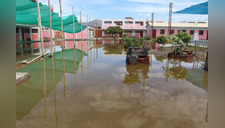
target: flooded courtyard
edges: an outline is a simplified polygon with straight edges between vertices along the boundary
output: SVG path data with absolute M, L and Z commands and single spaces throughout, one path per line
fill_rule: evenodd
M 67 41 L 65 51 L 61 53 L 61 47 L 56 45 L 54 49 L 55 53 L 53 58 L 46 57 L 46 88 L 43 84 L 43 72 L 42 61 L 36 62 L 18 69 L 17 72 L 27 72 L 32 76 L 29 80 L 24 82 L 17 86 L 16 93 L 17 97 L 16 102 L 16 114 L 17 120 L 15 125 L 19 128 L 49 128 L 53 127 L 68 128 L 161 128 L 203 128 L 207 127 L 207 106 L 208 102 L 207 98 L 208 82 L 208 72 L 204 71 L 201 64 L 205 62 L 197 61 L 191 61 L 170 60 L 167 58 L 150 55 L 150 65 L 126 65 L 126 56 L 121 48 L 119 41 L 114 43 L 110 40 L 105 40 L 101 41 L 95 42 L 91 41 L 87 42 L 76 41 L 76 50 L 73 49 L 73 42 Z M 46 45 L 46 52 L 50 48 Z M 114 54 L 112 51 L 116 51 Z

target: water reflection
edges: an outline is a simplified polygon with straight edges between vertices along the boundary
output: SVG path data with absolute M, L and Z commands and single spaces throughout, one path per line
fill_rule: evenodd
M 140 83 L 138 84 L 143 83 L 143 90 L 145 90 L 145 80 L 149 78 L 148 76 L 149 70 L 149 65 L 126 65 L 126 69 L 128 73 L 129 74 L 125 74 L 124 78 L 123 83 L 129 86 L 130 86 L 130 98 L 131 96 L 131 86 L 134 84 L 138 83 Z
M 25 71 L 30 73 L 32 77 L 30 81 L 17 88 L 17 127 L 26 127 L 27 125 L 39 127 L 51 127 L 55 125 L 59 127 L 91 127 L 96 124 L 100 127 L 137 127 L 146 126 L 161 127 L 157 124 L 165 124 L 170 127 L 177 126 L 187 128 L 195 125 L 196 119 L 196 115 L 199 115 L 200 119 L 206 120 L 208 114 L 204 115 L 201 114 L 207 112 L 207 100 L 206 102 L 207 93 L 203 90 L 199 88 L 195 88 L 190 82 L 185 81 L 187 75 L 192 69 L 193 64 L 181 61 L 162 59 L 157 59 L 151 55 L 150 65 L 126 65 L 126 56 L 102 56 L 103 53 L 102 48 L 95 44 L 92 50 L 93 42 L 87 42 L 87 46 L 84 42 L 83 48 L 83 52 L 78 49 L 69 49 L 62 52 L 56 52 L 52 58 L 46 58 L 47 84 L 46 92 L 47 96 L 43 96 L 41 83 L 37 78 L 43 78 L 40 66 L 43 63 L 37 62 L 20 69 L 20 71 Z M 48 119 L 44 120 L 40 115 L 44 112 L 44 107 L 45 103 L 44 98 L 47 98 L 48 104 L 46 108 L 48 112 Z M 66 92 L 65 92 L 63 80 L 64 75 L 63 68 L 63 55 L 65 64 Z M 201 82 L 207 77 L 207 74 L 202 74 Z M 187 126 L 183 124 L 187 119 L 189 122 Z M 81 77 L 82 69 L 85 76 Z M 168 78 L 164 83 L 165 78 L 164 73 Z M 132 94 L 132 99 L 127 96 Z M 66 93 L 66 99 L 62 96 Z M 170 119 L 176 121 L 170 123 Z M 94 56 L 91 55 L 94 51 Z M 96 63 L 93 63 L 93 58 Z M 196 123 L 197 127 L 200 125 Z M 67 46 L 71 45 L 67 43 Z

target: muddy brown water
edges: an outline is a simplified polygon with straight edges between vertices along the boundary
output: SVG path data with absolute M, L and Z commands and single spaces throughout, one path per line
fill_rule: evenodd
M 24 115 L 21 119 L 17 119 L 16 124 L 17 128 L 51 128 L 55 127 L 64 128 L 166 128 L 203 128 L 207 126 L 206 118 L 207 116 L 207 88 L 205 84 L 207 80 L 201 66 L 201 62 L 194 62 L 170 61 L 166 58 L 159 58 L 150 54 L 150 65 L 126 65 L 126 56 L 121 54 L 106 54 L 101 45 L 96 46 L 93 42 L 93 49 L 85 51 L 89 55 L 84 57 L 82 63 L 79 64 L 79 68 L 76 74 L 72 73 L 65 73 L 65 87 L 62 75 L 61 79 L 46 97 L 42 98 L 31 110 L 28 114 Z M 23 103 L 16 104 L 29 104 L 30 101 L 25 99 Z M 190 79 L 190 74 L 196 76 Z M 17 88 L 23 88 L 22 84 Z M 31 76 L 31 80 L 36 79 Z M 32 85 L 28 86 L 32 89 Z

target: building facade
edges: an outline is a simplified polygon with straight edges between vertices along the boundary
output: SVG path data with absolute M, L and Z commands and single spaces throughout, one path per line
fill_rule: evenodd
M 182 21 L 184 22 L 176 23 L 172 23 L 171 28 L 170 34 L 176 34 L 180 32 L 178 31 L 183 31 L 189 33 L 193 38 L 194 32 L 197 32 L 199 36 L 199 40 L 208 40 L 208 23 L 206 22 L 198 22 L 186 21 Z M 169 34 L 168 27 L 168 23 L 164 22 L 158 23 L 160 22 L 154 22 L 153 25 L 153 32 L 152 29 L 152 22 L 148 22 L 147 25 L 147 36 L 150 36 L 154 38 L 154 39 L 161 35 L 168 36 Z
M 104 30 L 111 26 L 120 26 L 124 31 L 124 32 L 128 34 L 128 37 L 134 36 L 141 37 L 145 37 L 146 35 L 147 30 L 146 26 L 147 24 L 147 20 L 137 20 L 130 17 L 126 17 L 125 19 L 108 19 L 102 20 L 102 34 L 103 38 L 105 36 L 111 36 L 106 34 L 105 35 Z

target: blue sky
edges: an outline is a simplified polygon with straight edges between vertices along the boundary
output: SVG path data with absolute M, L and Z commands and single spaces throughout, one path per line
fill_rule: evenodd
M 86 15 L 87 15 L 92 19 L 90 20 L 97 19 L 123 19 L 126 17 L 132 17 L 136 19 L 147 19 L 147 18 L 151 19 L 151 13 L 155 13 L 155 19 L 158 20 L 163 20 L 168 21 L 169 11 L 169 3 L 173 1 L 173 11 L 177 11 L 198 3 L 206 2 L 206 0 L 152 0 L 62 0 L 62 3 L 63 15 L 71 15 L 72 13 L 72 7 L 73 5 L 75 9 L 75 13 L 79 18 L 79 11 L 82 11 L 82 17 L 83 21 L 86 21 Z M 173 22 L 178 22 L 186 20 L 197 21 L 208 21 L 208 16 L 204 15 L 191 15 L 177 14 L 173 14 Z M 54 10 L 55 12 L 59 12 L 59 0 L 51 0 L 51 4 L 54 5 Z M 39 0 L 39 2 L 43 2 L 42 3 L 47 5 L 47 0 Z

